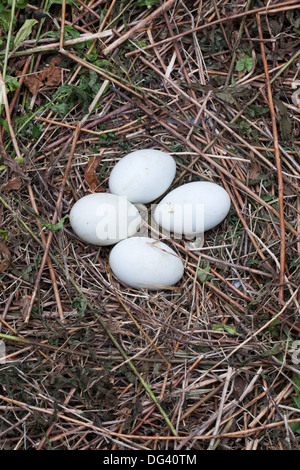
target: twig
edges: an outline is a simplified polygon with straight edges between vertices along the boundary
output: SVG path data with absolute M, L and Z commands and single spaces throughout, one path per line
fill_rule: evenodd
M 126 56 L 128 57 L 132 55 L 152 48 L 183 37 L 190 34 L 197 32 L 212 26 L 236 19 L 242 18 L 245 16 L 254 15 L 258 13 L 261 14 L 268 14 L 275 13 L 282 10 L 282 8 L 286 10 L 291 9 L 296 9 L 300 7 L 300 3 L 297 4 L 298 0 L 294 0 L 290 2 L 284 2 L 270 8 L 262 7 L 253 10 L 245 11 L 238 13 L 234 15 L 225 17 L 196 27 L 191 29 L 159 41 L 157 42 L 141 48 L 138 50 L 127 53 Z
M 13 144 L 17 157 L 21 159 L 22 155 L 19 149 L 18 143 L 16 139 L 13 127 L 11 122 L 10 113 L 9 102 L 8 104 L 6 89 L 2 74 L 0 73 L 0 86 L 1 94 L 0 99 L 1 97 L 3 99 L 4 103 L 7 121 L 9 128 Z M 0 100 L 1 103 L 1 99 Z
M 8 33 L 6 44 L 6 47 L 4 60 L 3 69 L 2 74 L 3 72 L 3 76 L 2 80 L 5 80 L 8 63 L 8 57 L 12 34 L 13 24 L 14 19 L 15 15 L 16 4 L 16 0 L 12 0 L 11 8 L 10 13 L 10 19 Z
M 246 15 L 242 18 L 238 34 L 238 37 L 234 45 L 234 47 L 232 53 L 232 57 L 228 73 L 225 82 L 225 87 L 229 86 L 236 59 L 237 54 L 237 50 L 240 44 L 244 27 L 244 26 L 246 19 Z M 248 0 L 245 8 L 245 12 L 248 12 L 251 6 L 252 2 L 252 0 Z
M 77 127 L 74 133 L 71 148 L 66 166 L 64 175 L 59 192 L 57 199 L 55 211 L 52 220 L 51 224 L 56 224 L 59 212 L 64 190 L 67 180 L 71 166 L 76 144 L 79 134 L 80 130 L 78 122 Z M 31 295 L 31 299 L 25 313 L 25 324 L 29 321 L 31 313 L 36 296 L 38 288 L 44 268 L 48 258 L 48 255 L 52 240 L 54 231 L 50 231 L 47 239 L 43 256 L 39 270 L 34 284 L 33 291 Z
M 195 145 L 189 141 L 187 141 L 185 137 L 162 120 L 156 117 L 154 113 L 149 110 L 143 103 L 137 101 L 137 105 L 158 122 L 164 127 L 172 134 L 182 141 L 194 151 L 201 156 L 216 169 L 221 173 L 225 175 L 233 181 L 239 187 L 251 196 L 252 198 L 268 208 L 271 212 L 279 218 L 279 214 L 277 210 L 269 204 L 267 203 L 255 193 L 248 188 L 248 187 L 232 174 L 206 154 L 205 154 Z M 297 231 L 285 220 L 285 225 L 293 234 L 297 235 Z
M 62 7 L 61 22 L 60 39 L 59 44 L 59 48 L 62 49 L 64 45 L 64 36 L 65 28 L 66 10 L 66 0 L 62 0 Z
M 77 38 L 71 39 L 66 40 L 63 47 L 67 47 L 86 42 L 91 40 L 95 40 L 111 36 L 113 34 L 111 29 L 110 30 L 102 31 L 95 33 L 86 33 L 81 35 Z M 25 49 L 21 51 L 16 51 L 11 53 L 9 57 L 21 56 L 31 54 L 29 55 L 36 53 L 47 52 L 60 49 L 60 42 L 52 42 L 48 40 L 48 43 L 43 45 L 37 45 L 36 47 L 29 49 Z M 31 40 L 22 42 L 19 47 L 23 46 L 21 45 L 31 44 Z M 43 40 L 40 41 L 43 42 Z
M 115 289 L 115 294 L 117 298 L 121 304 L 128 315 L 139 330 L 145 336 L 149 342 L 149 343 L 155 350 L 167 365 L 167 366 L 171 366 L 169 362 L 161 352 L 154 342 L 151 339 L 148 335 L 139 324 L 136 320 L 132 314 L 129 309 L 122 300 L 118 294 L 116 290 Z
M 65 322 L 64 313 L 56 280 L 56 277 L 55 272 L 53 268 L 52 262 L 50 257 L 48 255 L 47 260 L 49 271 L 52 282 L 54 294 L 56 300 L 57 306 L 58 311 L 60 319 L 63 323 Z M 38 210 L 32 189 L 31 185 L 27 186 L 30 198 L 34 211 L 38 214 Z M 47 242 L 47 241 L 46 237 L 38 220 L 37 219 L 37 224 L 39 228 L 41 234 L 41 238 L 44 245 L 46 248 Z
M 227 375 L 225 381 L 221 399 L 218 411 L 218 414 L 213 432 L 214 435 L 219 433 L 218 432 L 220 427 L 221 419 L 223 412 L 224 405 L 228 388 L 233 372 L 233 371 L 232 367 L 228 367 Z M 213 439 L 209 442 L 208 450 L 212 450 L 214 447 L 215 442 L 215 438 L 211 438 Z
M 260 44 L 263 63 L 267 85 L 268 98 L 271 117 L 273 133 L 273 137 L 275 152 L 275 158 L 277 170 L 278 184 L 279 217 L 280 221 L 280 276 L 279 299 L 283 301 L 284 295 L 285 262 L 285 222 L 284 203 L 283 182 L 279 147 L 277 126 L 276 121 L 276 117 L 272 94 L 272 90 L 270 80 L 265 50 L 263 41 Z M 259 15 L 256 15 L 256 19 L 259 33 L 259 38 L 263 40 L 263 35 L 261 25 L 261 19 Z
M 47 343 L 43 343 L 39 342 L 31 341 L 25 338 L 16 336 L 9 335 L 1 333 L 0 334 L 0 338 L 7 341 L 16 342 L 29 345 L 29 346 L 38 348 L 51 350 L 57 352 L 62 352 L 68 354 L 75 355 L 73 354 L 86 358 L 90 356 L 90 354 L 82 351 L 78 351 L 62 347 L 59 347 L 51 345 Z
M 97 67 L 83 59 L 80 58 L 62 48 L 61 50 L 60 48 L 60 53 L 73 60 L 83 66 L 88 68 L 92 70 L 103 77 L 104 78 L 118 85 L 133 94 L 142 99 L 142 95 L 135 90 L 130 88 L 122 82 L 116 79 L 116 78 L 101 70 Z
M 116 40 L 110 45 L 105 48 L 102 52 L 106 55 L 117 48 L 118 47 L 125 41 L 132 36 L 139 30 L 152 21 L 165 10 L 171 6 L 176 1 L 174 0 L 167 0 L 163 5 L 158 8 L 144 19 L 140 21 L 133 27 L 123 35 Z

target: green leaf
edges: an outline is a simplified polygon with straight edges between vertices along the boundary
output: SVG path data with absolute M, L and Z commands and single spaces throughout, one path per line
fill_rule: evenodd
M 249 109 L 253 110 L 254 114 L 259 116 L 260 115 L 265 114 L 269 112 L 269 108 L 265 107 L 263 107 L 252 104 L 250 108 Z
M 16 4 L 17 8 L 23 9 L 27 7 L 26 6 L 28 5 L 28 0 L 20 0 L 19 2 L 18 0 Z
M 5 83 L 7 92 L 14 91 L 18 88 L 19 88 L 19 83 L 18 78 L 8 75 L 6 75 L 5 79 Z
M 201 268 L 198 271 L 198 275 L 200 282 L 204 283 L 205 282 L 210 280 L 214 277 L 213 276 L 209 274 L 211 268 L 209 264 L 208 264 L 205 266 L 203 266 L 203 263 L 201 263 L 202 265 L 198 266 Z
M 69 25 L 65 25 L 64 36 L 64 40 L 73 39 L 80 37 L 80 33 L 76 29 Z M 60 31 L 48 31 L 40 36 L 40 39 L 44 37 L 53 37 L 60 38 Z
M 88 304 L 86 299 L 80 296 L 74 298 L 72 304 L 72 308 L 76 309 L 79 317 L 83 317 L 86 310 Z
M 50 105 L 49 107 L 50 109 L 63 115 L 65 115 L 70 109 L 70 103 L 68 102 L 60 102 L 62 103 L 54 104 Z
M 49 37 L 50 38 L 54 37 L 56 38 L 60 38 L 60 31 L 47 31 L 47 32 L 41 35 L 40 38 L 41 39 L 45 37 Z
M 6 121 L 2 118 L 0 118 L 0 123 L 8 134 L 9 135 L 10 135 L 10 131 L 7 121 Z
M 43 221 L 41 221 L 41 225 L 44 227 L 50 228 L 50 230 L 54 231 L 54 232 L 59 230 L 62 229 L 65 220 L 68 216 L 68 214 L 64 216 L 59 222 L 55 224 L 47 223 Z
M 14 47 L 16 47 L 30 35 L 32 31 L 33 26 L 38 23 L 38 21 L 34 19 L 27 19 L 21 27 L 17 33 L 14 40 Z
M 28 0 L 16 0 L 16 8 L 24 9 L 27 5 L 28 4 Z M 14 0 L 7 0 L 7 4 L 10 6 L 12 6 Z
M 240 130 L 246 133 L 250 133 L 250 126 L 248 122 L 244 120 L 242 120 L 240 121 L 238 127 L 239 125 Z
M 295 373 L 293 375 L 294 388 L 298 398 L 300 401 L 300 375 Z M 299 408 L 300 410 L 300 405 Z
M 43 126 L 43 124 L 42 124 L 39 126 L 35 124 L 34 123 L 32 130 L 32 136 L 36 139 L 38 139 L 40 136 L 42 132 Z
M 136 5 L 140 7 L 147 6 L 155 5 L 159 4 L 159 0 L 137 0 Z
M 113 65 L 109 60 L 105 59 L 99 59 L 95 62 L 94 66 L 95 65 L 100 68 L 106 66 L 113 67 Z
M 290 423 L 289 425 L 291 429 L 294 433 L 300 434 L 300 423 L 298 422 L 294 423 Z
M 61 0 L 50 0 L 49 2 L 49 6 L 54 5 L 52 4 L 57 4 L 62 5 L 63 1 Z M 66 4 L 69 5 L 77 5 L 77 6 L 79 5 L 77 1 L 76 3 L 76 0 L 66 0 Z
M 298 409 L 300 409 L 300 396 L 296 396 L 298 397 L 293 397 L 294 406 Z
M 230 334 L 236 335 L 240 335 L 239 334 L 234 326 L 230 326 L 226 324 L 218 324 L 220 325 L 215 324 L 213 326 L 212 324 L 212 329 L 216 331 L 225 331 Z
M 98 56 L 97 50 L 95 48 L 89 53 L 84 54 L 86 58 L 89 62 L 95 62 L 97 60 Z
M 279 331 L 279 326 L 281 322 L 280 318 L 278 317 L 274 320 L 273 320 L 268 328 L 268 330 L 273 337 L 279 336 L 278 335 Z
M 253 60 L 252 56 L 245 55 L 244 58 L 245 69 L 249 72 L 250 72 L 253 66 Z
M 4 33 L 7 33 L 9 30 L 11 18 L 11 10 L 5 10 L 1 12 L 0 19 L 0 25 L 2 28 Z M 13 21 L 13 26 L 17 25 L 16 24 L 16 19 L 14 16 Z
M 294 387 L 296 395 L 296 396 L 293 397 L 293 401 L 295 408 L 300 409 L 300 375 L 296 373 L 294 373 L 293 376 Z M 291 423 L 289 426 L 294 433 L 300 434 L 300 423 Z
M 253 66 L 253 57 L 246 54 L 244 54 L 237 62 L 235 67 L 236 71 L 241 71 L 246 70 L 249 72 L 250 72 Z
M 276 343 L 272 348 L 266 351 L 262 352 L 262 356 L 266 357 L 271 356 L 275 356 L 282 352 L 282 347 L 280 343 Z
M 244 70 L 245 66 L 244 64 L 244 60 L 243 57 L 241 58 L 237 61 L 235 69 L 239 72 Z
M 51 450 L 55 450 L 54 449 L 52 446 L 48 436 L 45 431 L 43 427 L 41 426 L 40 426 L 43 433 L 44 437 L 47 442 L 48 445 Z
M 0 237 L 2 238 L 6 241 L 8 237 L 8 232 L 5 230 L 0 229 Z
M 214 93 L 216 97 L 229 104 L 235 104 L 236 102 L 236 100 L 231 92 L 231 90 L 227 89 L 228 90 L 221 91 L 217 91 Z
M 80 34 L 78 30 L 77 30 L 73 27 L 69 25 L 65 25 L 65 34 L 68 33 L 71 37 L 73 39 L 80 37 Z
M 104 161 L 102 165 L 99 173 L 99 177 L 100 179 L 104 179 L 107 175 L 107 171 L 109 170 L 109 161 Z

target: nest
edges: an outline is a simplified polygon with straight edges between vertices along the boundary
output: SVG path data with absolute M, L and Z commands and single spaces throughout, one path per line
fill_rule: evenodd
M 196 1 L 181 0 L 97 1 L 85 2 L 47 2 L 42 12 L 36 2 L 6 6 L 0 24 L 8 45 L 3 50 L 1 125 L 0 264 L 0 449 L 127 450 L 250 450 L 299 449 L 300 419 L 299 279 L 300 228 L 299 179 L 299 50 L 299 3 L 289 0 L 284 2 Z M 176 287 L 153 292 L 132 289 L 118 281 L 109 270 L 109 247 L 86 246 L 72 231 L 67 217 L 74 202 L 90 192 L 107 191 L 110 171 L 123 155 L 141 148 L 153 148 L 170 153 L 176 159 L 177 173 L 171 188 L 199 179 L 223 185 L 232 200 L 230 213 L 220 225 L 206 233 L 202 247 L 191 250 L 188 240 L 167 240 L 184 262 L 185 275 Z

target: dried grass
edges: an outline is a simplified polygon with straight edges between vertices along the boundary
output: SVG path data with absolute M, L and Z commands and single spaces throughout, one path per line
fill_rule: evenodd
M 20 87 L 11 92 L 5 91 L 6 71 L 1 76 L 4 104 L 1 137 L 1 190 L 0 223 L 3 251 L 0 261 L 0 336 L 6 352 L 0 364 L 0 449 L 161 450 L 183 449 L 268 450 L 299 449 L 300 418 L 299 363 L 299 255 L 300 251 L 299 158 L 299 108 L 292 98 L 299 75 L 299 5 L 296 1 L 275 2 L 205 1 L 171 0 L 142 7 L 143 2 L 92 1 L 75 5 L 53 4 L 42 22 L 34 3 L 17 12 L 18 19 L 40 18 L 31 35 L 6 56 L 6 67 L 11 77 L 18 68 Z M 108 191 L 108 176 L 115 163 L 130 150 L 152 147 L 170 152 L 177 161 L 177 175 L 172 187 L 200 178 L 220 184 L 229 192 L 233 206 L 226 220 L 206 234 L 203 249 L 190 251 L 185 240 L 168 240 L 185 264 L 185 276 L 176 288 L 157 292 L 137 291 L 119 282 L 108 269 L 109 247 L 86 246 L 73 234 L 67 218 L 59 225 L 77 199 L 92 191 Z M 29 83 L 58 55 L 60 59 L 61 83 L 57 87 L 45 84 L 32 96 Z M 63 36 L 71 29 L 92 38 L 83 50 L 81 39 Z M 56 42 L 43 34 L 60 28 Z

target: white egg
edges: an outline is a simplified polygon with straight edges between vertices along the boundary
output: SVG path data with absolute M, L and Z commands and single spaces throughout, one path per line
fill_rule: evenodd
M 145 204 L 153 201 L 162 195 L 170 186 L 175 176 L 176 170 L 176 164 L 172 156 L 164 152 L 151 149 L 142 149 L 130 153 L 123 157 L 114 167 L 110 175 L 109 182 L 109 188 L 111 193 L 126 196 L 131 203 L 140 203 Z
M 185 236 L 191 238 L 199 236 L 202 233 L 216 226 L 225 218 L 229 211 L 230 207 L 230 197 L 224 188 L 214 183 L 202 181 L 188 183 L 176 188 L 165 196 L 156 207 L 153 211 L 153 217 L 155 222 L 163 229 L 164 233 L 173 233 L 180 237 Z
M 128 201 L 126 197 L 122 197 L 108 193 L 95 193 L 84 196 L 75 203 L 70 212 L 70 223 L 73 230 L 79 238 L 88 243 L 96 245 L 109 245 L 117 243 L 121 240 L 134 235 L 140 227 L 141 221 L 141 217 L 136 207 Z
M 171 286 L 177 283 L 183 275 L 184 271 L 183 263 L 173 249 L 164 243 L 148 237 L 133 237 L 122 241 L 113 247 L 110 253 L 109 261 L 112 271 L 119 280 L 132 287 L 139 289 L 146 288 L 150 290 L 155 290 L 162 289 L 167 286 Z

